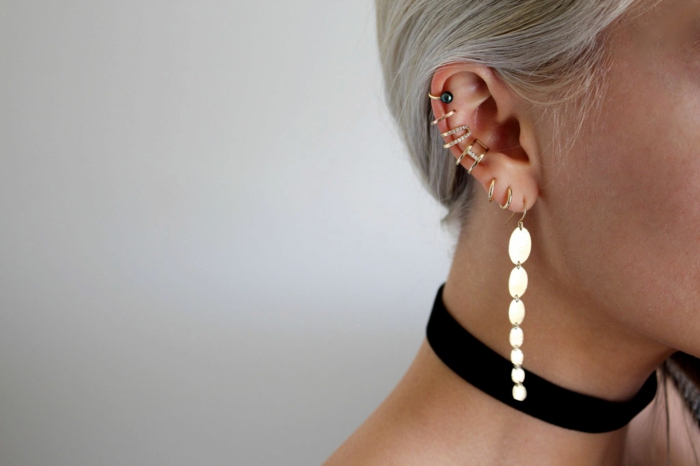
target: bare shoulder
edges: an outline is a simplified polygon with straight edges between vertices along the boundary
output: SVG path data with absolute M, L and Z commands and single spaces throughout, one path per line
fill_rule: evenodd
M 426 341 L 411 366 L 401 380 L 384 401 L 346 441 L 324 462 L 323 466 L 357 465 L 399 465 L 406 466 L 431 464 L 448 466 L 458 463 L 450 457 L 450 448 L 445 448 L 444 439 L 439 432 L 442 423 L 436 421 L 435 416 L 440 410 L 434 405 L 436 398 L 430 386 L 440 379 L 426 369 L 425 359 L 431 359 Z
M 394 399 L 395 393 L 393 392 L 372 414 L 323 464 L 323 466 L 365 465 L 369 466 L 380 465 L 403 465 L 410 466 L 415 465 L 436 464 L 430 445 L 422 439 L 419 432 L 410 420 L 402 418 L 400 412 L 395 412 Z
M 416 460 L 416 455 L 400 446 L 405 443 L 389 432 L 378 432 L 375 426 L 367 425 L 367 421 L 323 463 L 323 466 L 360 465 L 372 466 L 377 465 L 416 465 L 427 463 Z

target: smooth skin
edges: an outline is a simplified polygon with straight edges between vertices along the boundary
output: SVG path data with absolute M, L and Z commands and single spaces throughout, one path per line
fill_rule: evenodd
M 527 201 L 525 224 L 533 239 L 532 253 L 524 265 L 530 282 L 523 298 L 526 310 L 524 323 L 524 367 L 565 388 L 617 402 L 631 398 L 655 369 L 677 349 L 700 357 L 700 0 L 667 0 L 640 15 L 625 17 L 611 26 L 608 41 L 611 62 L 601 107 L 591 114 L 574 145 L 558 160 L 553 153 L 553 132 L 541 110 L 518 97 L 489 67 L 466 63 L 446 65 L 435 71 L 430 90 L 436 96 L 448 89 L 455 97 L 450 105 L 431 99 L 435 116 L 457 108 L 457 114 L 439 123 L 441 132 L 465 124 L 491 149 L 472 173 L 479 184 L 471 217 L 461 233 L 444 291 L 445 305 L 465 328 L 505 358 L 510 355 L 507 282 L 512 266 L 506 246 Z M 412 366 L 388 397 L 324 465 L 597 465 L 666 464 L 643 453 L 653 444 L 647 430 L 655 416 L 652 404 L 627 427 L 610 433 L 588 434 L 555 427 L 504 405 L 466 383 L 441 362 L 424 339 Z M 673 464 L 696 464 L 692 449 L 678 447 Z M 670 403 L 673 422 L 685 422 L 681 403 Z M 444 151 L 456 159 L 472 139 Z M 571 119 L 557 137 L 570 138 L 577 122 Z M 514 197 L 507 212 L 496 204 L 505 204 L 509 185 Z M 487 201 L 491 179 L 496 178 L 494 202 Z M 467 169 L 474 161 L 467 156 L 461 163 Z M 503 225 L 512 212 L 517 212 L 509 224 Z

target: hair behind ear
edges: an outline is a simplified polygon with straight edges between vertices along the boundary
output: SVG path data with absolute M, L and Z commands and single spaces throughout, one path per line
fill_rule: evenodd
M 700 429 L 700 359 L 680 351 L 675 353 L 661 365 L 661 370 L 670 376 L 676 388 L 682 396 L 687 407 L 693 416 L 696 424 Z
M 427 189 L 449 211 L 441 223 L 461 226 L 466 222 L 473 197 L 472 179 L 443 152 L 442 139 L 437 128 L 429 123 L 434 117 L 427 96 L 433 74 L 442 65 L 457 62 L 475 62 L 492 68 L 505 83 L 523 98 L 536 104 L 549 105 L 554 109 L 587 91 L 593 91 L 584 101 L 588 105 L 593 105 L 605 67 L 601 65 L 605 55 L 599 39 L 601 33 L 632 6 L 647 0 L 596 0 L 574 1 L 550 0 L 469 0 L 436 2 L 431 0 L 375 0 L 378 46 L 384 81 L 384 94 L 390 113 L 395 119 L 412 161 Z M 588 107 L 584 107 L 573 120 L 583 125 Z M 565 145 L 573 142 L 573 138 L 553 138 Z M 553 111 L 553 121 L 559 121 Z

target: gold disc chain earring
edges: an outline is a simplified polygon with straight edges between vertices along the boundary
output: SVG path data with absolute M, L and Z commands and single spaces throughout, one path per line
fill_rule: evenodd
M 531 237 L 528 230 L 523 225 L 523 220 L 527 211 L 524 197 L 523 199 L 524 213 L 510 237 L 508 250 L 511 261 L 515 266 L 511 271 L 508 284 L 510 294 L 513 298 L 510 304 L 508 313 L 510 322 L 513 326 L 510 331 L 509 340 L 512 347 L 511 356 L 511 361 L 514 365 L 511 373 L 511 377 L 514 384 L 512 391 L 512 395 L 515 400 L 522 401 L 526 398 L 527 392 L 524 384 L 525 372 L 522 368 L 523 358 L 522 346 L 524 338 L 523 330 L 520 326 L 525 316 L 525 307 L 521 298 L 527 288 L 528 282 L 528 276 L 522 264 L 528 259 L 531 251 Z

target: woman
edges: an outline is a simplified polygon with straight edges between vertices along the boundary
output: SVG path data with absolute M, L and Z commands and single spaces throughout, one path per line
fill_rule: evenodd
M 378 36 L 388 106 L 428 191 L 448 209 L 443 223 L 456 226 L 459 233 L 451 271 L 437 294 L 424 341 L 412 365 L 392 393 L 325 464 L 402 465 L 586 465 L 651 464 L 697 464 L 697 373 L 700 339 L 700 0 L 376 0 Z

